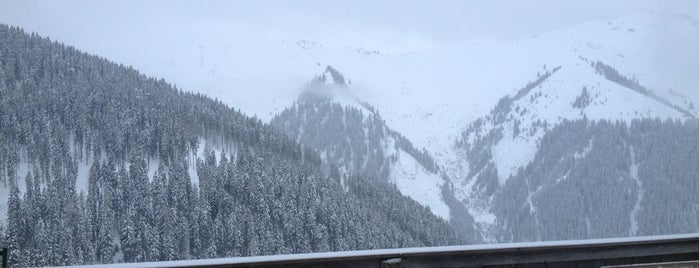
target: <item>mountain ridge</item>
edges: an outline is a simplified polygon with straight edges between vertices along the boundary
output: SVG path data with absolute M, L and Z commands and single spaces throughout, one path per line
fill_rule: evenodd
M 46 266 L 206 258 L 398 247 L 461 244 L 465 242 L 448 224 L 386 183 L 361 177 L 343 189 L 338 178 L 321 174 L 319 155 L 295 142 L 267 124 L 203 95 L 184 92 L 162 80 L 147 77 L 134 70 L 33 34 L 27 34 L 19 28 L 0 25 L 0 145 L 0 190 L 6 199 L 7 223 L 0 225 L 0 242 L 11 248 L 10 264 L 14 266 Z M 92 159 L 87 172 L 79 172 L 83 159 Z M 78 192 L 80 179 L 85 181 L 87 191 Z

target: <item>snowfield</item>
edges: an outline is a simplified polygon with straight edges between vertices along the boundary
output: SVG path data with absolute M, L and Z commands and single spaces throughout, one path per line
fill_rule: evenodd
M 413 199 L 422 205 L 427 207 L 436 215 L 446 220 L 450 220 L 450 209 L 444 202 L 442 198 L 441 188 L 445 181 L 439 175 L 428 171 L 406 152 L 399 150 L 398 155 L 398 161 L 394 164 L 390 174 L 390 181 L 395 184 L 402 194 Z

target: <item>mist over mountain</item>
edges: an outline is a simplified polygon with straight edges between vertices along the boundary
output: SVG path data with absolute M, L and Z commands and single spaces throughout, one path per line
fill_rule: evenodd
M 351 95 L 342 75 L 329 65 L 326 71 L 308 84 L 296 103 L 273 118 L 270 124 L 301 144 L 313 149 L 320 155 L 323 168 L 325 172 L 339 177 L 343 185 L 357 175 L 368 176 L 393 185 L 405 196 L 413 199 L 430 210 L 435 215 L 449 221 L 456 230 L 460 231 L 460 237 L 472 243 L 482 240 L 476 234 L 472 217 L 466 211 L 466 207 L 455 199 L 440 168 L 432 157 L 424 148 L 420 149 L 415 148 L 410 141 L 399 133 L 387 127 L 380 115 L 379 110 Z
M 644 54 L 638 54 L 636 40 L 658 35 L 657 18 L 645 15 L 637 15 L 614 21 L 586 24 L 568 31 L 553 33 L 513 47 L 523 50 L 515 53 L 524 64 L 548 59 L 561 65 L 541 64 L 524 73 L 510 75 L 504 82 L 515 83 L 512 90 L 497 101 L 479 118 L 465 111 L 477 111 L 487 107 L 477 100 L 496 96 L 492 90 L 468 93 L 431 91 L 431 95 L 416 95 L 420 92 L 405 88 L 397 92 L 392 90 L 389 81 L 393 72 L 402 79 L 410 79 L 395 72 L 400 65 L 375 69 L 371 74 L 382 74 L 373 82 L 386 85 L 374 91 L 386 96 L 390 103 L 382 103 L 379 98 L 365 97 L 381 103 L 372 110 L 380 111 L 385 124 L 405 136 L 415 148 L 426 148 L 426 153 L 431 156 L 454 196 L 462 202 L 476 222 L 475 228 L 486 241 L 527 241 L 545 239 L 540 237 L 517 238 L 520 234 L 500 235 L 514 228 L 503 220 L 512 215 L 494 213 L 493 204 L 509 198 L 500 194 L 507 181 L 529 167 L 541 151 L 543 138 L 567 121 L 588 120 L 595 122 L 621 122 L 629 126 L 634 119 L 651 120 L 676 120 L 680 123 L 697 117 L 693 99 L 673 89 L 663 90 L 654 74 L 643 72 L 642 66 L 634 65 Z M 624 226 L 604 235 L 622 236 L 645 232 L 629 231 L 631 209 L 624 207 L 623 218 L 609 219 L 605 224 Z M 343 94 L 359 100 L 352 106 L 362 109 L 363 104 L 372 103 L 361 99 L 362 87 L 356 83 L 344 87 Z M 293 137 L 313 137 L 307 141 L 299 140 L 311 144 L 331 135 L 325 132 L 316 135 L 300 133 L 302 129 L 293 124 L 286 131 Z M 581 41 L 562 42 L 561 38 L 570 36 L 577 32 L 595 34 Z M 432 81 L 438 82 L 463 77 L 446 72 Z M 596 38 L 609 38 L 604 42 L 627 46 L 592 45 Z M 478 77 L 477 83 L 500 77 L 500 73 Z M 615 186 L 632 191 L 644 191 L 640 185 Z M 550 240 L 569 238 L 569 234 L 561 233 L 544 238 Z M 602 237 L 591 230 L 576 238 Z M 673 23 L 695 25 L 689 20 L 679 16 Z M 538 54 L 537 46 L 548 46 L 548 54 Z M 670 224 L 669 229 L 686 231 L 690 229 Z M 682 212 L 683 217 L 692 217 L 694 208 Z M 492 50 L 484 47 L 473 51 L 482 53 Z M 439 103 L 446 96 L 452 97 L 449 102 Z M 644 208 L 638 203 L 634 215 Z M 403 101 L 419 99 L 414 105 Z M 362 81 L 349 75 L 344 76 L 354 81 Z M 459 84 L 466 92 L 472 87 Z M 362 137 L 346 141 L 362 142 Z M 493 80 L 491 87 L 503 83 Z M 468 121 L 471 116 L 471 122 L 460 124 L 457 120 Z M 531 234 L 530 230 L 521 230 L 522 234 Z M 536 189 L 530 189 L 530 194 L 537 195 Z M 430 194 L 412 193 L 413 197 Z M 464 100 L 464 107 L 454 104 Z M 489 65 L 489 59 L 478 60 Z M 558 217 L 553 213 L 542 217 Z M 423 76 L 429 72 L 412 74 Z M 459 55 L 455 50 L 447 53 Z M 426 83 L 414 81 L 412 85 Z M 402 82 L 404 87 L 412 84 Z M 690 92 L 691 87 L 681 91 Z M 336 100 L 341 104 L 348 101 Z M 541 58 L 533 59 L 531 54 Z M 509 71 L 505 68 L 498 72 Z
M 1 25 L 0 54 L 3 60 L 0 70 L 1 118 L 0 163 L 3 205 L 2 243 L 10 246 L 12 266 L 37 266 L 188 259 L 457 244 L 465 243 L 448 224 L 383 181 L 359 175 L 341 185 L 339 178 L 322 174 L 320 156 L 280 134 L 270 126 L 205 96 L 184 92 L 163 81 L 141 75 L 137 71 L 12 27 Z
M 621 237 L 699 232 L 699 173 L 698 74 L 699 20 L 687 14 L 635 14 L 613 19 L 584 22 L 533 36 L 439 43 L 393 48 L 350 45 L 279 35 L 245 35 L 220 25 L 208 30 L 215 36 L 229 31 L 241 40 L 224 45 L 204 42 L 209 35 L 169 36 L 153 46 L 177 43 L 175 57 L 163 51 L 139 67 L 125 66 L 13 26 L 0 25 L 0 242 L 10 246 L 13 266 L 38 266 L 153 261 L 369 249 Z M 163 80 L 142 74 L 155 73 Z

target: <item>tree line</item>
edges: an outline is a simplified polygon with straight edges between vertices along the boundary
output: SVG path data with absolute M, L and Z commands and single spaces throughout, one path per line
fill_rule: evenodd
M 9 190 L 7 223 L 0 227 L 2 243 L 10 245 L 12 266 L 36 266 L 167 260 L 359 249 L 458 244 L 463 243 L 448 225 L 412 201 L 404 198 L 389 184 L 364 178 L 362 185 L 351 185 L 346 192 L 337 179 L 322 173 L 320 156 L 274 128 L 206 96 L 185 92 L 166 82 L 140 74 L 136 70 L 23 31 L 19 28 L 0 25 L 0 183 Z M 200 159 L 193 159 L 202 139 L 235 145 L 233 150 L 216 156 L 209 151 Z M 78 177 L 78 164 L 91 161 L 87 179 Z M 87 191 L 77 192 L 78 179 L 87 181 Z M 382 194 L 377 196 L 366 192 L 367 185 Z M 149 163 L 154 159 L 160 160 L 156 171 Z M 25 175 L 17 172 L 24 167 L 29 170 Z

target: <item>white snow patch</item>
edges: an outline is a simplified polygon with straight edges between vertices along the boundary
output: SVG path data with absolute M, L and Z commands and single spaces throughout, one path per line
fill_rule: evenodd
M 157 172 L 160 166 L 160 158 L 156 156 L 148 159 L 148 174 L 149 182 L 152 182 L 155 176 L 156 170 Z
M 32 163 L 28 162 L 27 157 L 26 147 L 22 147 L 24 148 L 20 148 L 19 161 L 16 172 L 16 179 L 20 196 L 21 199 L 26 191 L 26 177 L 30 170 L 32 169 L 33 165 Z M 7 203 L 9 198 L 10 192 L 10 186 L 9 177 L 8 179 L 6 174 L 5 176 L 8 180 L 4 183 L 0 183 L 0 224 L 6 224 L 8 215 L 7 216 L 8 208 Z M 6 170 L 0 170 L 1 172 Z
M 568 170 L 564 175 L 556 180 L 556 184 L 561 182 L 562 181 L 566 180 L 570 174 L 570 170 Z
M 364 120 L 369 116 L 375 114 L 365 106 L 352 92 L 355 88 L 351 86 L 342 86 L 332 85 L 328 87 L 331 91 L 332 96 L 331 101 L 340 105 L 344 108 L 353 108 L 358 109 L 362 114 Z M 342 120 L 345 120 L 344 116 Z
M 195 184 L 197 187 L 199 184 L 199 179 L 198 174 L 196 170 L 196 160 L 198 157 L 201 158 L 196 152 L 190 152 L 189 155 L 189 163 L 187 169 L 188 175 L 190 179 L 191 183 Z
M 10 192 L 10 187 L 9 182 L 5 182 L 5 183 L 0 184 L 0 224 L 4 225 L 7 223 L 8 211 L 8 205 L 7 203 L 9 198 Z
M 474 208 L 469 208 L 469 212 L 473 217 L 476 223 L 492 225 L 496 223 L 497 218 L 496 217 L 493 213 L 486 209 L 480 209 L 473 207 Z
M 190 151 L 188 158 L 188 174 L 192 183 L 198 186 L 199 184 L 199 178 L 196 170 L 197 166 L 197 159 L 205 160 L 206 156 L 206 153 L 210 151 L 214 154 L 215 160 L 218 165 L 224 155 L 225 154 L 231 161 L 230 157 L 235 157 L 237 150 L 237 144 L 233 142 L 224 141 L 220 139 L 207 138 L 199 137 L 199 145 L 196 151 Z
M 396 149 L 395 139 L 394 138 L 389 136 L 385 141 L 384 148 L 383 148 L 386 155 L 390 156 L 395 155 L 398 153 L 400 153 Z
M 89 175 L 90 170 L 93 164 L 94 158 L 91 153 L 87 159 L 82 158 L 78 159 L 78 166 L 76 182 L 76 193 L 84 192 L 86 194 L 88 193 Z
M 444 183 L 443 179 L 437 174 L 432 173 L 428 171 L 411 156 L 402 150 L 398 151 L 398 159 L 391 170 L 390 177 L 390 181 L 394 183 L 402 194 L 413 199 L 422 205 L 428 207 L 432 213 L 446 220 L 450 220 L 450 209 L 442 200 L 441 188 Z
M 533 160 L 538 149 L 537 139 L 539 139 L 538 135 L 531 137 L 527 137 L 524 135 L 520 135 L 513 137 L 513 132 L 512 124 L 508 124 L 507 128 L 503 132 L 504 137 L 494 146 L 491 149 L 492 155 L 498 171 L 498 180 L 500 185 L 504 185 L 511 176 L 516 175 L 516 172 L 521 168 L 523 168 Z
M 582 152 L 576 152 L 574 156 L 575 159 L 581 159 L 586 157 L 588 153 L 592 150 L 593 146 L 594 137 L 588 141 L 588 145 L 584 148 Z

